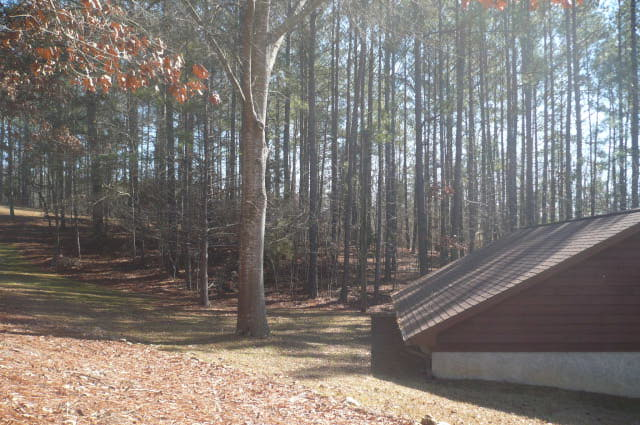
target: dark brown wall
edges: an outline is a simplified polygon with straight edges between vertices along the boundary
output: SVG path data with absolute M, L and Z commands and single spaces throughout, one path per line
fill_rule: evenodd
M 412 348 L 407 347 L 404 343 L 394 314 L 373 314 L 371 318 L 371 369 L 373 374 L 377 376 L 397 377 L 400 376 L 412 376 L 424 374 L 430 367 L 428 360 L 426 355 L 419 355 L 414 352 Z
M 435 351 L 508 351 L 519 352 L 542 351 L 640 351 L 640 235 L 635 235 L 599 253 L 589 259 L 494 306 L 441 332 L 437 337 Z

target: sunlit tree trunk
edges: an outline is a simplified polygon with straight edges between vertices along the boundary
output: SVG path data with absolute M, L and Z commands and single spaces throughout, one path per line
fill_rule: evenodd
M 564 152 L 565 156 L 564 193 L 565 200 L 564 217 L 565 221 L 571 219 L 573 215 L 572 184 L 573 177 L 572 173 L 571 134 L 571 111 L 573 87 L 572 57 L 571 53 L 572 39 L 571 35 L 570 10 L 565 10 L 565 43 L 567 78 L 568 81 L 566 91 L 566 96 L 567 100 L 566 104 L 565 143 L 565 148 Z
M 463 239 L 462 229 L 463 217 L 463 208 L 462 204 L 463 198 L 462 167 L 463 112 L 464 94 L 464 78 L 466 37 L 465 32 L 465 17 L 461 17 L 457 7 L 456 12 L 456 43 L 455 54 L 456 60 L 455 64 L 456 92 L 456 125 L 454 174 L 453 201 L 451 217 L 452 227 L 452 236 L 458 243 L 462 243 Z M 462 254 L 456 245 L 452 250 L 452 255 L 454 259 L 459 257 Z
M 367 272 L 370 230 L 369 220 L 370 216 L 371 167 L 371 150 L 372 114 L 373 98 L 372 94 L 373 82 L 373 50 L 370 51 L 368 72 L 365 72 L 365 60 L 367 53 L 366 34 L 362 34 L 361 39 L 360 64 L 360 86 L 361 120 L 360 167 L 360 201 L 359 259 L 360 307 L 361 312 L 365 312 L 368 306 L 367 293 L 367 287 L 368 279 Z M 368 75 L 367 119 L 365 125 L 365 74 Z
M 518 221 L 517 206 L 517 185 L 516 181 L 517 173 L 517 152 L 516 129 L 517 121 L 515 109 L 516 109 L 517 76 L 515 74 L 516 64 L 515 49 L 515 41 L 513 16 L 509 16 L 505 14 L 504 22 L 505 26 L 505 46 L 507 91 L 507 113 L 506 124 L 507 128 L 506 157 L 506 192 L 507 226 L 507 230 L 514 230 L 517 226 Z
M 427 239 L 428 235 L 427 220 L 427 214 L 425 201 L 423 143 L 423 130 L 422 85 L 423 81 L 422 64 L 422 47 L 420 35 L 414 38 L 414 72 L 415 124 L 415 197 L 414 201 L 416 205 L 417 239 L 419 270 L 421 275 L 428 273 L 428 250 Z
M 319 204 L 318 200 L 319 196 L 318 189 L 318 155 L 316 129 L 316 102 L 315 69 L 316 21 L 316 15 L 315 11 L 311 13 L 309 22 L 310 32 L 308 51 L 308 132 L 307 142 L 309 151 L 309 165 L 310 167 L 309 190 L 309 266 L 307 284 L 307 290 L 310 298 L 316 298 L 318 294 L 318 238 Z
M 209 238 L 209 192 L 211 189 L 211 140 L 209 120 L 209 102 L 205 101 L 203 116 L 203 152 L 204 158 L 202 170 L 202 192 L 201 200 L 202 204 L 201 235 L 200 260 L 200 291 L 201 305 L 206 307 L 209 306 L 209 287 L 208 264 Z
M 575 215 L 579 218 L 583 216 L 583 157 L 582 146 L 583 142 L 582 137 L 581 98 L 581 91 L 580 62 L 578 49 L 577 32 L 576 28 L 577 24 L 577 7 L 571 8 L 572 49 L 573 83 L 575 103 L 576 147 L 576 200 Z
M 626 211 L 627 207 L 626 148 L 626 144 L 624 127 L 623 86 L 624 65 L 623 56 L 622 27 L 622 1 L 618 0 L 617 23 L 617 97 L 617 123 L 618 147 L 616 155 L 618 162 L 618 182 L 617 186 L 618 198 L 617 209 Z

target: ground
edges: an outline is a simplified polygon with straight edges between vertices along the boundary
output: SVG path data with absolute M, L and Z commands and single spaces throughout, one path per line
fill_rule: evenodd
M 47 230 L 30 227 L 37 218 L 23 218 L 19 232 L 8 233 L 7 216 L 0 216 L 0 389 L 0 423 L 158 423 L 388 423 L 399 424 L 415 421 L 427 414 L 451 424 L 514 424 L 617 425 L 640 424 L 640 402 L 627 399 L 543 388 L 495 383 L 428 380 L 421 376 L 402 380 L 382 380 L 369 374 L 369 318 L 354 311 L 307 303 L 273 303 L 268 310 L 273 336 L 266 340 L 248 340 L 234 336 L 234 300 L 215 301 L 211 308 L 196 307 L 187 297 L 168 300 L 160 284 L 149 294 L 142 284 L 117 284 L 101 274 L 94 279 L 101 285 L 80 281 L 48 271 L 33 242 L 26 243 L 20 235 Z M 126 267 L 113 258 L 112 265 L 120 279 L 126 280 Z M 79 277 L 91 282 L 91 274 L 85 269 Z M 360 407 L 349 405 L 347 398 L 355 399 Z
M 410 421 L 373 413 L 319 394 L 305 387 L 206 361 L 183 354 L 171 354 L 144 345 L 115 341 L 81 341 L 77 339 L 46 336 L 24 335 L 21 328 L 4 327 L 0 351 L 2 397 L 0 401 L 0 424 L 225 424 L 386 424 L 409 425 Z

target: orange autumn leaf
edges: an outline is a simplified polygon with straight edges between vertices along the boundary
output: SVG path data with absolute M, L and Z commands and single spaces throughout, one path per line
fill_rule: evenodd
M 90 92 L 95 92 L 96 90 L 94 83 L 93 78 L 89 77 L 83 78 L 82 83 L 81 83 L 85 90 L 86 90 Z
M 184 85 L 182 71 L 185 64 L 182 55 L 168 53 L 164 42 L 158 37 L 149 38 L 125 23 L 123 10 L 106 0 L 80 0 L 70 7 L 46 0 L 31 0 L 16 7 L 9 17 L 4 31 L 0 31 L 0 48 L 29 51 L 31 61 L 18 72 L 18 76 L 3 80 L 14 97 L 18 88 L 33 86 L 33 82 L 45 84 L 47 78 L 57 73 L 71 77 L 85 90 L 106 92 L 116 88 L 132 92 L 157 82 L 175 86 L 175 97 L 178 102 L 186 102 L 190 97 L 203 95 L 206 90 L 205 80 L 211 75 L 203 65 L 193 65 L 193 77 Z M 21 77 L 20 73 L 27 72 L 29 76 Z
M 142 81 L 138 78 L 132 74 L 128 74 L 126 77 L 126 82 L 125 87 L 130 90 L 135 91 L 139 88 L 142 87 Z
M 52 59 L 53 55 L 51 48 L 44 48 L 40 47 L 35 49 L 36 50 L 36 54 L 42 58 L 48 61 Z
M 490 8 L 497 9 L 503 11 L 507 6 L 510 0 L 476 0 L 486 8 Z M 564 8 L 570 8 L 576 5 L 582 5 L 584 0 L 549 0 L 551 3 L 560 5 Z M 534 10 L 538 8 L 539 4 L 539 0 L 529 0 L 530 8 Z M 461 5 L 463 9 L 467 8 L 471 2 L 471 0 L 461 0 Z M 515 1 L 511 0 L 512 4 Z
M 208 70 L 203 66 L 198 64 L 194 64 L 192 68 L 192 71 L 195 76 L 200 79 L 207 79 L 210 75 Z

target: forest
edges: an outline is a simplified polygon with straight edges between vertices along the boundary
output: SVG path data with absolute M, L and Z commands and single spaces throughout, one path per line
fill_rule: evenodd
M 278 424 L 385 425 L 638 424 L 640 365 L 640 182 L 637 0 L 0 0 L 0 424 Z
M 239 287 L 238 333 L 258 336 L 268 335 L 264 295 L 266 290 L 301 292 L 313 300 L 321 294 L 356 303 L 362 311 L 381 301 L 381 288 L 397 288 L 400 273 L 426 274 L 518 228 L 639 207 L 637 0 L 521 2 L 490 0 L 471 2 L 385 0 L 233 1 L 29 1 L 4 3 L 0 23 L 0 201 L 11 208 L 28 207 L 42 210 L 57 241 L 54 256 L 82 257 L 84 245 L 105 246 L 114 227 L 126 232 L 126 242 L 116 248 L 140 267 L 157 266 L 175 280 L 175 285 L 198 294 L 202 303 L 208 306 L 212 288 Z M 90 222 L 91 238 L 81 241 L 79 223 Z

